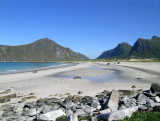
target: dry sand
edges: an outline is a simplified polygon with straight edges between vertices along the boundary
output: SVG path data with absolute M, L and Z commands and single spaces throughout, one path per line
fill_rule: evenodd
M 82 95 L 86 95 L 93 96 L 104 90 L 123 89 L 131 89 L 131 86 L 136 85 L 136 89 L 149 89 L 152 82 L 160 82 L 160 63 L 138 63 L 130 62 L 126 63 L 126 62 L 119 64 L 115 64 L 111 63 L 111 65 L 107 66 L 106 63 L 102 62 L 97 62 L 99 63 L 81 63 L 77 65 L 67 67 L 50 69 L 46 70 L 42 70 L 37 73 L 28 72 L 13 74 L 4 75 L 0 75 L 0 92 L 1 92 L 7 89 L 12 89 L 12 93 L 16 93 L 19 95 L 26 96 L 30 93 L 35 93 L 36 98 L 43 98 L 48 97 L 51 95 L 53 96 L 57 94 L 59 94 L 57 95 L 69 93 L 73 95 L 77 94 L 78 91 L 82 91 Z M 83 78 L 81 79 L 73 79 L 74 76 L 80 76 Z M 21 100 L 21 98 L 17 98 L 19 99 L 12 100 L 12 102 L 19 100 Z

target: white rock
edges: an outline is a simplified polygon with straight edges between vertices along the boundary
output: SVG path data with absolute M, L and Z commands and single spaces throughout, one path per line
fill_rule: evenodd
M 120 97 L 119 93 L 120 92 L 118 92 L 114 90 L 113 90 L 110 96 L 107 100 L 105 104 L 105 108 L 109 107 L 111 110 L 112 111 L 116 111 L 118 109 L 119 95 Z
M 28 116 L 33 116 L 37 114 L 37 112 L 35 108 L 31 108 L 33 109 L 29 109 L 25 111 L 25 115 Z
M 128 108 L 120 110 L 115 111 L 107 114 L 103 114 L 99 115 L 99 119 L 100 118 L 106 121 L 121 120 L 122 120 L 127 117 L 129 117 L 130 118 L 134 112 L 136 112 L 138 110 L 138 106 L 135 107 L 129 108 Z
M 0 117 L 3 115 L 4 111 L 0 111 Z
M 64 115 L 65 116 L 66 115 L 61 109 L 57 109 L 59 110 L 52 111 L 45 114 L 42 114 L 37 117 L 38 120 L 50 120 L 54 121 L 57 120 L 55 119 Z
M 108 108 L 109 109 L 101 110 L 100 113 L 102 114 L 106 114 L 111 112 L 112 111 Z
M 160 99 L 157 95 L 155 98 L 154 96 L 154 101 L 159 103 L 160 101 Z
M 81 109 L 77 109 L 76 112 L 78 115 L 78 116 L 85 117 L 86 115 L 86 113 Z
M 64 121 L 78 121 L 78 119 L 77 114 L 73 114 L 73 115 L 66 117 L 68 118 Z

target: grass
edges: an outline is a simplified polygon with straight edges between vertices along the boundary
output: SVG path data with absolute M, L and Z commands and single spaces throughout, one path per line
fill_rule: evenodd
M 137 112 L 133 114 L 131 118 L 127 118 L 123 120 L 120 121 L 160 121 L 160 112 Z

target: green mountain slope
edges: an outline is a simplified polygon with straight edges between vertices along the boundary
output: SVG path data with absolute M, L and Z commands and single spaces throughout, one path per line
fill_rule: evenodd
M 160 58 L 160 38 L 156 36 L 153 36 L 152 39 L 141 39 L 141 38 L 137 40 L 131 50 L 129 55 L 130 55 L 131 58 Z
M 120 59 L 121 58 L 127 58 L 130 51 L 132 47 L 132 46 L 127 43 L 126 43 L 122 42 L 124 43 L 118 44 L 119 45 L 115 48 L 104 52 L 96 59 L 103 59 L 116 58 Z
M 71 49 L 63 47 L 59 45 L 53 41 L 47 38 L 45 38 L 36 41 L 30 44 L 17 46 L 12 46 L 0 45 L 0 61 L 32 61 L 30 62 L 38 61 L 42 62 L 47 61 L 55 61 L 72 60 L 70 61 L 79 60 L 88 60 L 89 58 L 79 53 L 73 52 Z

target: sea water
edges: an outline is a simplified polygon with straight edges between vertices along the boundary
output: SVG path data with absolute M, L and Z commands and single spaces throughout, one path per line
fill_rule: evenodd
M 0 62 L 0 74 L 15 73 L 17 72 L 30 71 L 38 69 L 45 69 L 55 67 L 61 66 L 65 66 L 67 64 L 61 63 L 32 63 L 24 62 L 26 63 L 22 62 Z

